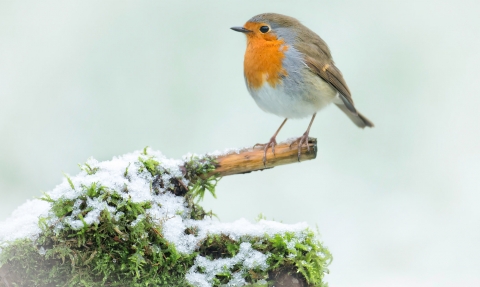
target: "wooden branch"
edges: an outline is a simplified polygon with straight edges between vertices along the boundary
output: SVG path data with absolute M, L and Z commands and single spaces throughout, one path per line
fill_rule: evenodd
M 307 145 L 302 145 L 300 160 L 298 158 L 298 145 L 295 143 L 290 147 L 292 141 L 282 142 L 276 145 L 275 150 L 275 156 L 272 152 L 270 147 L 268 150 L 266 164 L 263 163 L 264 152 L 264 148 L 260 146 L 253 148 L 248 148 L 237 151 L 215 156 L 217 161 L 217 165 L 215 170 L 204 176 L 208 177 L 216 174 L 220 176 L 224 176 L 247 173 L 260 170 L 269 169 L 277 166 L 305 161 L 308 160 L 315 159 L 317 152 L 317 142 L 315 138 L 309 138 L 308 144 L 311 151 L 307 151 Z

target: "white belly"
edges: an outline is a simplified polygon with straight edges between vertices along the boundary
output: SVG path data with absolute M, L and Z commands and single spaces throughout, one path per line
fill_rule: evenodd
M 322 79 L 317 76 L 313 77 L 307 77 L 303 84 L 294 87 L 287 90 L 284 85 L 278 85 L 274 88 L 270 86 L 267 82 L 259 89 L 249 89 L 250 93 L 260 108 L 265 111 L 285 118 L 303 118 L 311 116 L 333 101 L 336 97 L 337 91 Z

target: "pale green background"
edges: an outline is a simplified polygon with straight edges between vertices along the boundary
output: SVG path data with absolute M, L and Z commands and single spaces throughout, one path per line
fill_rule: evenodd
M 242 65 L 245 42 L 244 36 L 228 29 L 242 24 L 252 16 L 264 12 L 278 12 L 296 17 L 326 40 L 352 91 L 357 107 L 377 125 L 374 129 L 359 130 L 336 107 L 329 107 L 317 117 L 310 135 L 318 138 L 318 158 L 314 161 L 282 167 L 263 172 L 224 178 L 218 186 L 218 199 L 207 198 L 204 204 L 215 211 L 224 222 L 243 217 L 253 219 L 262 211 L 268 218 L 290 223 L 306 221 L 313 226 L 318 225 L 323 240 L 335 257 L 326 280 L 333 286 L 480 286 L 480 140 L 479 127 L 480 92 L 479 83 L 480 7 L 477 1 L 414 1 L 249 1 L 0 1 L 0 220 L 4 219 L 19 205 L 60 183 L 63 172 L 77 174 L 78 164 L 92 156 L 102 161 L 149 145 L 176 159 L 188 152 L 201 153 L 229 147 L 240 147 L 267 141 L 281 122 L 281 118 L 263 113 L 249 96 L 244 85 Z M 288 122 L 278 139 L 302 135 L 308 124 L 306 120 Z

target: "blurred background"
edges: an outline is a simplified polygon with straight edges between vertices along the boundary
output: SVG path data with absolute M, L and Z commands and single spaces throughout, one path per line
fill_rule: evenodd
M 178 158 L 189 152 L 201 153 L 233 147 L 242 147 L 268 141 L 283 119 L 262 112 L 247 93 L 243 77 L 244 36 L 228 29 L 243 24 L 254 15 L 265 12 L 276 12 L 296 17 L 326 40 L 351 90 L 358 109 L 377 125 L 372 129 L 360 130 L 335 107 L 328 107 L 318 115 L 310 134 L 318 139 L 318 156 L 316 160 L 255 173 L 224 178 L 217 187 L 218 199 L 208 197 L 203 204 L 218 214 L 221 221 L 232 221 L 244 217 L 253 221 L 260 212 L 268 218 L 290 223 L 306 221 L 321 232 L 321 238 L 335 257 L 326 280 L 333 286 L 480 286 L 480 140 L 479 125 L 480 87 L 480 5 L 478 1 L 415 0 L 391 1 L 216 1 L 0 1 L 0 220 L 6 219 L 13 210 L 27 200 L 51 189 L 62 180 L 62 172 L 77 174 L 78 165 L 91 156 L 104 160 L 148 146 L 160 150 L 169 157 Z M 307 129 L 309 119 L 288 122 L 277 139 L 299 136 Z

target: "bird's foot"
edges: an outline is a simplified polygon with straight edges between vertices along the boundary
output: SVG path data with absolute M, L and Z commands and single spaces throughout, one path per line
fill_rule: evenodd
M 266 165 L 266 159 L 268 148 L 271 147 L 272 153 L 275 157 L 275 146 L 277 145 L 276 138 L 277 137 L 273 136 L 268 143 L 262 144 L 258 143 L 253 146 L 253 148 L 260 146 L 264 147 L 264 152 L 263 163 L 265 167 Z
M 308 143 L 309 141 L 309 131 L 307 130 L 303 135 L 295 140 L 290 144 L 290 149 L 296 142 L 298 146 L 298 161 L 300 161 L 301 151 L 303 145 L 306 145 L 308 153 L 310 150 L 310 148 Z

